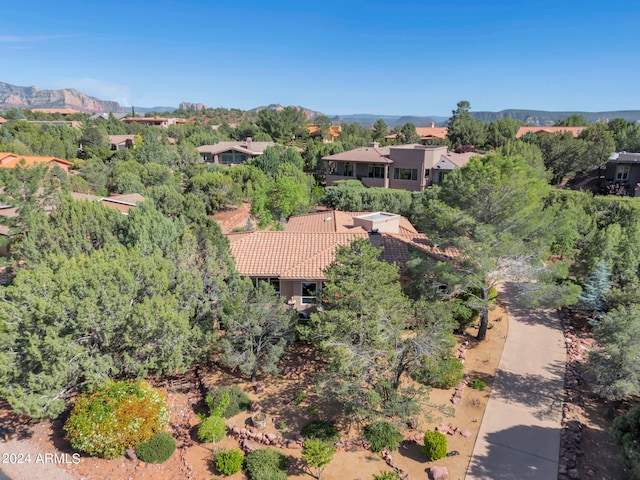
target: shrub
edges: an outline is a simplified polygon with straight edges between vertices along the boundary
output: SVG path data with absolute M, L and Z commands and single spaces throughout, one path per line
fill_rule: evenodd
M 168 432 L 163 432 L 158 434 L 154 434 L 148 441 L 138 445 L 135 448 L 136 456 L 145 463 L 162 463 L 171 457 L 176 448 L 176 442 L 172 435 Z
M 474 389 L 481 390 L 485 388 L 487 384 L 483 381 L 479 379 L 473 379 L 468 382 L 469 387 Z
M 447 453 L 447 439 L 445 435 L 437 431 L 427 431 L 424 436 L 424 441 L 423 452 L 431 461 L 435 461 L 445 457 Z
M 96 390 L 92 393 L 79 395 L 64 428 L 67 433 L 67 438 L 74 449 L 85 452 L 90 455 L 105 458 L 112 458 L 122 455 L 126 450 L 150 439 L 154 433 L 159 433 L 166 428 L 169 418 L 169 411 L 165 396 L 151 387 L 146 381 L 109 381 L 105 386 Z
M 373 474 L 373 480 L 401 480 L 400 474 L 394 471 L 383 471 L 378 474 Z
M 328 442 L 337 442 L 339 439 L 339 431 L 336 426 L 326 421 L 320 420 L 314 420 L 303 427 L 301 431 L 302 436 L 308 439 L 317 439 Z
M 371 450 L 374 452 L 378 452 L 386 448 L 391 451 L 397 450 L 398 444 L 403 438 L 403 436 L 392 423 L 380 421 L 370 424 L 364 427 L 363 433 L 365 438 L 371 445 Z
M 412 375 L 414 379 L 419 382 L 436 388 L 445 389 L 451 388 L 459 384 L 464 376 L 464 366 L 460 360 L 452 356 L 436 357 L 438 358 L 428 357 L 423 359 L 423 366 L 416 370 Z
M 234 385 L 230 388 L 226 387 L 221 387 L 208 394 L 204 400 L 212 413 L 225 397 L 224 393 L 228 394 L 229 399 L 229 403 L 226 409 L 220 413 L 225 418 L 229 418 L 234 416 L 243 411 L 248 410 L 251 404 L 251 400 L 249 398 L 241 389 Z
M 239 449 L 228 449 L 214 453 L 215 465 L 219 473 L 226 475 L 232 475 L 240 471 L 242 468 L 244 460 L 244 456 Z
M 302 457 L 308 465 L 315 468 L 316 472 L 316 477 L 320 479 L 323 470 L 331 461 L 336 451 L 335 446 L 331 443 L 316 439 L 307 439 L 302 450 Z
M 613 423 L 611 435 L 620 448 L 623 459 L 625 464 L 630 471 L 633 479 L 640 480 L 640 405 L 631 408 L 627 414 L 616 418 Z
M 245 468 L 247 476 L 250 480 L 287 480 L 286 472 L 288 465 L 288 460 L 286 456 L 274 449 L 270 448 L 265 448 L 252 451 L 247 454 L 245 460 Z
M 211 416 L 204 418 L 198 427 L 198 430 L 197 434 L 200 441 L 206 443 L 221 441 L 226 435 L 226 425 L 224 419 L 218 416 L 212 415 Z

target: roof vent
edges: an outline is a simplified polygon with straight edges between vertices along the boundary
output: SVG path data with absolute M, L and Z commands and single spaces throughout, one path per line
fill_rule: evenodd
M 324 222 L 327 222 L 332 220 L 332 217 L 328 217 L 324 219 Z

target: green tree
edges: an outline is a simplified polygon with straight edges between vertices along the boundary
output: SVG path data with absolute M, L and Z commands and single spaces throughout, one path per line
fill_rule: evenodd
M 315 468 L 316 477 L 318 480 L 322 480 L 322 473 L 325 468 L 331 461 L 336 451 L 335 447 L 329 443 L 319 439 L 306 439 L 302 451 L 302 457 L 309 466 Z
M 379 119 L 374 123 L 373 128 L 374 135 L 373 139 L 379 142 L 383 141 L 385 136 L 389 135 L 388 127 L 383 119 Z
M 287 308 L 282 299 L 268 283 L 259 281 L 257 289 L 249 279 L 237 279 L 232 282 L 228 294 L 222 299 L 220 317 L 225 333 L 221 340 L 221 346 L 223 350 L 222 363 L 232 368 L 238 368 L 255 382 L 258 371 L 267 374 L 277 373 L 277 363 L 283 354 L 286 344 L 292 341 L 297 316 L 296 312 Z
M 618 306 L 606 314 L 600 319 L 592 322 L 592 329 L 599 348 L 590 352 L 587 367 L 587 371 L 593 375 L 594 379 L 591 383 L 594 392 L 604 398 L 612 402 L 617 402 L 626 398 L 640 393 L 640 346 L 640 305 L 636 304 Z
M 569 127 L 578 126 L 589 126 L 590 124 L 588 120 L 581 114 L 573 114 L 565 119 L 557 121 L 554 125 L 557 126 L 571 126 Z
M 589 146 L 587 142 L 582 139 L 573 138 L 571 132 L 564 132 L 552 134 L 544 133 L 537 136 L 537 143 L 542 153 L 545 165 L 553 174 L 553 183 L 560 183 L 564 177 L 571 178 L 577 174 L 591 169 L 591 164 L 586 161 L 588 158 L 587 150 Z
M 455 170 L 447 176 L 440 189 L 425 194 L 428 204 L 417 225 L 424 231 L 430 231 L 442 247 L 451 246 L 459 252 L 454 262 L 439 261 L 433 271 L 438 282 L 449 286 L 448 295 L 452 297 L 463 296 L 468 299 L 469 307 L 480 312 L 479 340 L 485 340 L 488 326 L 488 313 L 490 306 L 490 292 L 502 281 L 510 277 L 537 278 L 538 295 L 543 295 L 542 286 L 555 279 L 554 274 L 544 282 L 542 277 L 550 273 L 542 267 L 540 261 L 545 253 L 545 236 L 554 220 L 543 208 L 543 200 L 550 189 L 544 178 L 521 159 L 489 155 L 484 157 L 474 157 L 465 167 Z M 544 296 L 554 292 L 560 296 L 552 301 L 567 301 L 576 292 L 572 286 L 568 292 L 558 286 L 546 290 Z
M 0 341 L 6 352 L 13 352 L 0 371 L 0 394 L 17 411 L 35 417 L 55 417 L 65 409 L 65 399 L 82 387 L 101 385 L 111 376 L 144 376 L 148 373 L 161 374 L 184 370 L 199 352 L 204 335 L 197 324 L 189 323 L 194 316 L 193 305 L 188 299 L 194 292 L 176 283 L 176 269 L 158 253 L 141 257 L 139 250 L 117 247 L 98 250 L 90 254 L 69 258 L 53 254 L 31 270 L 20 270 L 11 285 L 0 289 L 0 323 L 7 330 Z
M 447 138 L 454 147 L 465 145 L 470 145 L 480 147 L 484 145 L 486 141 L 486 125 L 480 120 L 474 120 L 470 113 L 470 103 L 464 100 L 457 103 L 457 110 L 452 111 L 452 115 L 448 122 L 448 129 Z
M 489 123 L 487 126 L 487 144 L 495 148 L 503 146 L 511 142 L 515 141 L 517 132 L 522 123 L 520 121 L 507 117 Z
M 400 139 L 403 144 L 411 144 L 420 143 L 420 136 L 417 134 L 415 125 L 409 121 L 401 127 L 400 134 Z
M 327 376 L 323 383 L 323 388 L 340 401 L 351 414 L 365 417 L 385 412 L 389 415 L 406 415 L 413 409 L 411 400 L 400 387 L 402 374 L 411 371 L 420 361 L 423 355 L 433 355 L 440 352 L 444 344 L 448 345 L 449 339 L 435 328 L 420 328 L 407 336 L 405 329 L 410 325 L 415 325 L 409 300 L 402 294 L 397 266 L 378 260 L 381 249 L 373 247 L 367 239 L 357 239 L 350 245 L 339 248 L 336 253 L 336 262 L 326 270 L 322 294 L 323 310 L 312 314 L 308 325 L 299 328 L 302 337 L 313 342 L 326 352 L 329 360 Z
M 640 404 L 630 409 L 628 413 L 615 419 L 612 428 L 611 435 L 620 449 L 625 463 L 632 475 L 633 480 L 640 480 Z
M 284 143 L 291 141 L 306 131 L 306 117 L 303 111 L 297 107 L 289 106 L 279 111 L 273 110 L 269 108 L 264 108 L 259 111 L 256 123 L 262 130 L 275 140 Z

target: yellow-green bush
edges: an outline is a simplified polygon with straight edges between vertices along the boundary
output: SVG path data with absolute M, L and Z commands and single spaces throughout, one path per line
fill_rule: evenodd
M 121 455 L 128 449 L 149 440 L 154 433 L 159 433 L 166 428 L 169 418 L 169 411 L 165 396 L 151 387 L 146 381 L 110 381 L 104 386 L 91 393 L 78 396 L 69 418 L 63 427 L 73 448 L 101 458 L 113 458 Z
M 438 460 L 445 457 L 447 453 L 447 439 L 445 435 L 437 431 L 427 431 L 424 436 L 424 440 L 423 453 L 432 461 Z

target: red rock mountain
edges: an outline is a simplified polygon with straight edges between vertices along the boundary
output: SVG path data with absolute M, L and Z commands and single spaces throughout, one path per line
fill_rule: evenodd
M 46 90 L 42 90 L 35 86 L 27 87 L 15 86 L 4 82 L 0 82 L 0 110 L 7 110 L 13 108 L 67 108 L 91 113 L 108 112 L 117 112 L 121 111 L 120 105 L 116 102 L 112 101 L 104 101 L 84 94 L 74 89 Z

